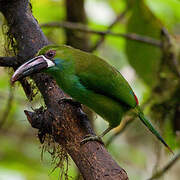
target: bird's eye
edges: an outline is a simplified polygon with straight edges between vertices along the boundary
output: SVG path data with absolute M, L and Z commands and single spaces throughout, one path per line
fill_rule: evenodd
M 46 52 L 45 57 L 49 59 L 51 59 L 55 56 L 56 52 L 55 50 L 50 50 Z

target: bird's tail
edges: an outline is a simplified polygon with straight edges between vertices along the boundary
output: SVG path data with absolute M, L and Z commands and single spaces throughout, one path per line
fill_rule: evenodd
M 153 126 L 150 121 L 146 118 L 140 108 L 140 107 L 137 106 L 135 109 L 136 109 L 136 112 L 138 116 L 143 123 L 156 137 L 167 147 L 170 152 L 174 154 L 172 150 L 167 144 L 158 132 Z

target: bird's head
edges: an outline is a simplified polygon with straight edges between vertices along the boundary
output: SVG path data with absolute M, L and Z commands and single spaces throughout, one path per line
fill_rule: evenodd
M 50 69 L 54 70 L 56 66 L 56 62 L 54 61 L 58 55 L 59 47 L 54 45 L 48 45 L 50 46 L 46 46 L 39 51 L 36 56 L 36 57 L 28 61 L 20 66 L 14 73 L 11 79 L 11 82 L 12 84 L 17 81 L 23 78 L 36 73 L 44 71 L 49 71 Z

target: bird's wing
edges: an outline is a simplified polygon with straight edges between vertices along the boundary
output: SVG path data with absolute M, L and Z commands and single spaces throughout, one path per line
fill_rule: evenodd
M 86 88 L 91 90 L 95 92 L 112 98 L 121 103 L 123 103 L 127 105 L 127 106 L 134 107 L 136 106 L 138 102 L 136 97 L 134 93 L 128 83 L 123 77 L 118 70 L 117 70 L 102 59 L 96 56 L 89 53 L 86 53 L 79 50 L 73 49 L 71 53 L 73 60 L 74 58 L 75 66 L 75 72 L 77 76 L 78 76 L 80 81 Z

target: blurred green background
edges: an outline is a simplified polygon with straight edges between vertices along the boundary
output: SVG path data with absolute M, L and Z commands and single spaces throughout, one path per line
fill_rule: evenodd
M 179 96 L 175 96 L 179 81 L 174 72 L 167 66 L 162 65 L 163 57 L 163 52 L 157 47 L 151 45 L 130 40 L 120 37 L 107 35 L 104 42 L 93 53 L 104 58 L 121 72 L 131 85 L 144 108 L 145 112 L 152 120 L 156 127 L 159 127 L 163 135 L 175 152 L 178 152 L 179 146 L 179 142 L 178 129 L 172 127 L 176 117 L 175 108 L 179 100 Z M 37 180 L 41 179 L 48 180 L 52 180 L 60 178 L 61 169 L 57 168 L 54 172 L 51 172 L 55 166 L 48 152 L 45 152 L 43 162 L 41 159 L 41 146 L 37 136 L 37 131 L 32 129 L 25 116 L 23 110 L 26 109 L 32 110 L 33 108 L 40 107 L 43 103 L 43 99 L 39 96 L 32 102 L 28 102 L 20 85 L 10 86 L 9 80 L 12 73 L 8 68 L 0 68 L 0 137 L 0 180 Z M 125 1 L 121 0 L 84 0 L 84 4 L 88 27 L 95 30 L 106 31 L 108 26 L 115 20 L 118 15 L 127 10 L 124 16 L 111 30 L 112 32 L 131 33 L 135 33 L 161 40 L 160 30 L 164 26 L 172 35 L 173 41 L 178 48 L 180 33 L 180 1 L 176 0 L 129 0 Z M 129 124 L 126 130 L 111 143 L 108 150 L 114 158 L 126 171 L 130 179 L 135 180 L 143 180 L 149 178 L 155 172 L 166 164 L 173 156 L 164 149 L 138 120 Z M 33 14 L 40 24 L 52 22 L 61 22 L 66 20 L 66 5 L 64 0 L 31 0 Z M 52 28 L 42 27 L 43 31 L 50 41 L 57 44 L 65 44 L 68 38 L 64 28 Z M 161 179 L 179 180 L 180 174 L 180 162 L 177 162 Z M 108 126 L 99 116 L 95 120 L 95 127 L 97 132 L 101 132 Z M 1 14 L 0 19 L 1 30 L 0 35 L 0 43 L 3 48 L 6 40 L 4 33 L 4 19 Z M 75 165 L 70 160 L 69 167 L 69 178 L 74 180 L 78 173 Z M 88 45 L 93 46 L 99 38 L 99 35 L 92 34 L 88 36 Z M 112 136 L 115 131 L 113 131 L 103 139 L 105 142 Z M 5 49 L 1 48 L 0 55 L 5 57 Z M 156 89 L 161 87 L 164 91 L 156 92 Z M 88 35 L 80 32 L 80 36 L 86 36 Z M 162 107 L 168 104 L 172 106 L 166 106 L 162 111 Z

